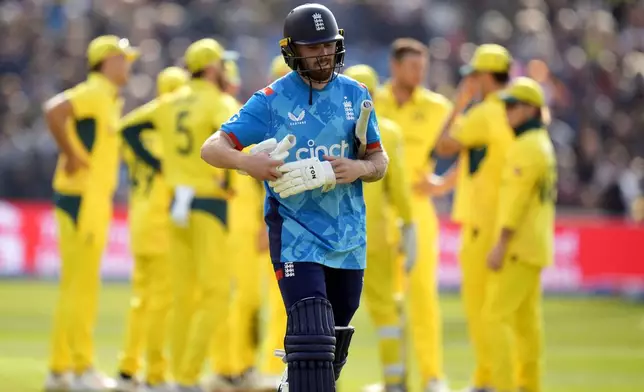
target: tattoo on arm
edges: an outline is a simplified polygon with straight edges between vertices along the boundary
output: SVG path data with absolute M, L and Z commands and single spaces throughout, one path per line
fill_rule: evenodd
M 380 180 L 385 176 L 389 160 L 385 151 L 381 148 L 367 150 L 365 156 L 361 162 L 364 165 L 366 174 L 360 177 L 361 180 L 367 182 L 374 182 Z

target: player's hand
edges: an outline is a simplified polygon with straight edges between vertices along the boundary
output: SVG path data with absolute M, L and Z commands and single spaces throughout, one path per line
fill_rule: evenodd
M 333 169 L 330 163 L 325 161 L 323 163 L 316 158 L 311 158 L 298 161 L 290 162 L 279 167 L 279 170 L 284 174 L 281 178 L 274 181 L 269 181 L 269 186 L 283 198 L 298 194 L 306 191 L 321 188 L 323 192 L 329 191 L 335 187 L 336 179 Z
M 459 112 L 465 109 L 469 103 L 479 95 L 480 91 L 478 84 L 474 79 L 472 75 L 468 75 L 463 78 L 457 87 L 457 91 L 455 99 L 455 107 Z
M 352 183 L 362 176 L 368 173 L 362 161 L 347 158 L 330 156 L 325 156 L 322 158 L 330 162 L 332 169 L 335 174 L 336 182 L 339 184 L 347 184 Z
M 401 240 L 400 247 L 401 252 L 405 254 L 405 267 L 406 273 L 409 273 L 415 265 L 417 257 L 417 239 L 416 228 L 413 223 L 409 223 L 401 225 Z
M 423 172 L 419 172 L 417 181 L 413 185 L 413 189 L 416 194 L 424 196 L 439 197 L 443 196 L 450 190 L 445 186 L 445 182 L 442 177 L 432 174 L 430 175 Z
M 272 181 L 282 177 L 282 173 L 278 169 L 278 167 L 284 165 L 284 161 L 271 158 L 267 152 L 261 152 L 255 155 L 249 155 L 245 156 L 242 165 L 240 169 L 257 180 L 264 181 Z
M 64 171 L 69 175 L 74 175 L 78 170 L 85 169 L 89 167 L 89 163 L 85 158 L 75 154 L 71 156 L 66 156 L 64 167 Z
M 488 255 L 487 264 L 488 268 L 493 271 L 498 271 L 502 269 L 505 255 L 507 248 L 505 244 L 499 241 Z

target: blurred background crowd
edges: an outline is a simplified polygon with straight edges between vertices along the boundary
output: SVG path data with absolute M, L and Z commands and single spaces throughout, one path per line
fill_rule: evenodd
M 427 86 L 450 97 L 459 80 L 458 69 L 471 56 L 476 44 L 492 42 L 507 46 L 515 57 L 514 74 L 532 76 L 545 86 L 553 117 L 550 130 L 557 149 L 559 164 L 559 203 L 568 210 L 599 211 L 616 215 L 630 215 L 632 203 L 644 190 L 644 1 L 596 0 L 318 0 L 333 10 L 347 37 L 347 65 L 367 63 L 375 67 L 384 79 L 388 73 L 388 48 L 393 39 L 408 36 L 424 41 L 430 46 L 431 60 Z M 283 18 L 290 9 L 304 1 L 284 0 L 2 0 L 0 4 L 0 198 L 19 199 L 42 199 L 51 196 L 50 181 L 55 164 L 56 148 L 46 131 L 41 112 L 41 104 L 52 95 L 81 81 L 86 75 L 85 49 L 91 38 L 104 33 L 127 37 L 143 51 L 126 91 L 126 111 L 154 96 L 156 74 L 166 66 L 181 63 L 181 55 L 191 41 L 205 37 L 215 37 L 229 49 L 238 51 L 243 86 L 240 99 L 244 100 L 267 83 L 269 63 L 277 53 Z

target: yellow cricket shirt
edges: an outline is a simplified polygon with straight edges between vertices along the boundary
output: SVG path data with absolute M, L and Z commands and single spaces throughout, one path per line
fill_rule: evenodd
M 128 166 L 130 187 L 129 194 L 129 226 L 131 234 L 131 249 L 134 254 L 160 254 L 166 252 L 169 241 L 169 213 L 171 193 L 159 169 L 159 163 L 151 165 L 136 155 L 126 137 L 123 149 L 123 158 Z M 152 158 L 158 160 L 162 159 L 162 147 L 160 138 L 155 129 L 155 123 L 150 120 L 159 105 L 160 100 L 156 99 L 130 112 L 122 119 L 120 127 L 122 135 L 126 136 L 134 132 L 142 132 L 140 140 L 142 143 L 141 147 L 150 153 Z
M 475 228 L 486 228 L 490 230 L 494 230 L 498 201 L 498 190 L 500 186 L 502 172 L 507 151 L 514 138 L 514 133 L 508 124 L 505 109 L 505 105 L 499 98 L 497 94 L 489 94 L 482 102 L 469 109 L 455 125 L 451 131 L 451 136 L 462 144 L 467 150 L 467 164 L 462 168 L 467 174 L 469 178 L 466 184 L 465 198 L 469 200 L 469 208 L 462 207 L 462 222 L 470 225 Z
M 385 84 L 375 95 L 376 109 L 379 116 L 388 118 L 395 122 L 401 129 L 404 146 L 404 167 L 412 184 L 421 173 L 426 174 L 433 171 L 433 163 L 430 158 L 440 132 L 443 125 L 452 110 L 452 103 L 445 97 L 421 87 L 417 88 L 413 93 L 411 99 L 403 105 L 398 104 L 393 94 L 391 84 Z M 427 198 L 423 196 L 421 200 L 426 201 Z M 414 201 L 420 199 L 413 196 Z
M 497 227 L 499 231 L 504 228 L 514 230 L 506 255 L 506 260 L 523 262 L 539 266 L 548 266 L 553 262 L 554 230 L 557 172 L 554 148 L 547 132 L 537 120 L 516 129 L 517 137 L 508 150 L 507 159 L 503 168 L 503 174 L 500 191 Z
M 122 102 L 118 94 L 118 87 L 112 83 L 100 73 L 91 73 L 87 80 L 64 92 L 65 97 L 71 104 L 73 108 L 73 117 L 66 126 L 73 148 L 88 159 L 89 167 L 78 171 L 69 176 L 64 170 L 65 158 L 62 154 L 58 160 L 53 179 L 53 187 L 56 192 L 67 195 L 87 196 L 91 195 L 111 197 L 117 186 L 119 154 L 118 122 L 121 116 Z

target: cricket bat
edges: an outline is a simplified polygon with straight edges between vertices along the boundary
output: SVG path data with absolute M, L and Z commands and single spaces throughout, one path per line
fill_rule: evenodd
M 370 115 L 374 108 L 372 100 L 363 100 L 360 106 L 360 113 L 358 119 L 356 123 L 355 134 L 356 139 L 359 141 L 358 154 L 358 160 L 364 157 L 366 153 L 367 141 L 367 132 Z

